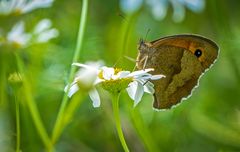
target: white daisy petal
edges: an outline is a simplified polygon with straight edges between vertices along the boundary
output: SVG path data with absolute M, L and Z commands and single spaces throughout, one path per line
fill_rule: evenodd
M 88 88 L 92 86 L 95 81 L 97 77 L 97 75 L 96 71 L 92 70 L 80 69 L 76 75 L 75 80 L 75 81 L 79 81 L 81 85 L 84 85 L 82 86 Z
M 53 0 L 33 0 L 31 1 L 26 4 L 25 5 L 22 9 L 22 11 L 26 13 L 38 8 L 43 8 L 50 7 L 53 2 Z
M 136 82 L 135 81 L 130 83 L 128 88 L 126 89 L 128 93 L 128 94 L 130 97 L 130 98 L 134 100 L 136 90 L 137 86 Z
M 13 26 L 12 30 L 9 32 L 7 37 L 9 41 L 13 41 L 14 40 L 16 36 L 21 35 L 24 31 L 24 22 L 21 21 L 19 22 Z
M 47 42 L 51 39 L 57 37 L 59 33 L 57 29 L 51 29 L 46 31 L 45 31 L 39 34 L 36 39 L 36 42 L 41 43 Z
M 94 87 L 89 93 L 89 95 L 91 99 L 93 102 L 93 107 L 95 108 L 100 106 L 100 98 L 98 93 L 96 89 Z
M 128 95 L 129 93 L 130 98 L 134 100 L 134 106 L 135 106 L 140 102 L 143 95 L 144 91 L 143 87 L 141 83 L 137 81 L 132 82 L 130 83 L 128 88 L 127 89 Z
M 123 78 L 129 75 L 130 73 L 130 71 L 121 71 L 117 73 L 116 78 L 120 78 L 118 79 Z
M 72 65 L 86 68 L 86 69 L 91 68 L 89 65 L 78 63 L 72 63 Z
M 178 1 L 174 0 L 169 2 L 173 3 L 172 4 L 173 8 L 173 15 L 172 17 L 173 21 L 178 22 L 184 21 L 183 20 L 185 17 L 185 10 L 184 5 L 183 5 Z
M 15 4 L 15 8 L 14 6 L 13 10 L 19 10 L 17 9 L 22 10 L 25 5 L 27 4 L 27 0 L 16 0 L 17 2 Z
M 50 7 L 53 2 L 53 0 L 0 0 L 0 14 L 9 15 L 7 14 L 16 13 L 21 14 L 26 13 L 38 8 L 43 8 Z
M 164 75 L 153 75 L 151 78 L 151 80 L 156 80 L 167 77 Z
M 8 33 L 7 38 L 8 42 L 13 43 L 18 43 L 18 44 L 26 46 L 30 40 L 31 39 L 31 35 L 24 32 L 24 22 L 20 21 L 22 22 L 19 22 L 15 25 L 14 26 L 10 32 Z
M 152 12 L 153 17 L 157 20 L 161 20 L 165 18 L 166 14 L 167 14 L 168 2 L 164 0 L 150 0 L 155 2 L 153 2 L 150 4 L 149 4 L 152 8 L 151 12 Z
M 51 20 L 47 19 L 43 19 L 35 26 L 34 31 L 35 34 L 38 34 L 44 31 L 49 29 L 50 27 L 51 29 L 52 24 Z
M 141 6 L 143 2 L 143 0 L 120 0 L 120 7 L 123 12 L 126 13 L 130 14 L 133 13 L 138 10 Z
M 96 85 L 104 81 L 105 80 L 98 78 L 100 77 L 97 77 L 93 84 Z
M 75 79 L 75 81 L 79 81 L 80 83 L 81 84 L 88 88 L 100 82 L 100 79 L 98 77 L 98 72 L 99 72 L 98 68 L 102 65 L 102 61 L 98 61 L 100 62 L 87 62 L 86 64 L 74 63 L 72 64 L 80 67 L 84 67 L 80 69 L 79 70 L 76 74 Z
M 98 69 L 102 66 L 103 66 L 104 62 L 100 60 L 101 61 L 93 62 L 86 62 L 86 64 L 76 63 L 72 63 L 72 65 L 85 68 L 85 69 L 89 69 L 99 71 Z
M 154 86 L 149 80 L 144 86 L 144 92 L 151 94 L 154 94 L 155 90 L 154 91 Z
M 204 8 L 205 6 L 205 0 L 181 0 L 184 2 L 182 3 L 186 5 L 186 7 L 187 7 L 191 10 L 197 13 L 201 12 Z
M 135 71 L 129 74 L 129 75 L 127 76 L 132 77 L 140 75 L 147 73 L 141 70 L 139 71 Z
M 137 79 L 145 79 L 146 80 L 151 79 L 152 75 L 148 73 L 144 74 L 140 75 L 134 77 Z
M 72 97 L 72 95 L 76 93 L 79 89 L 78 85 L 76 83 L 72 85 L 71 85 L 68 93 L 68 97 Z M 64 89 L 65 92 L 67 92 L 68 86 L 68 84 Z
M 114 74 L 114 68 L 104 67 L 102 67 L 103 74 L 103 78 L 106 80 L 110 80 Z
M 149 72 L 155 70 L 152 68 L 150 68 L 148 69 L 135 71 L 129 74 L 129 76 L 134 76 L 132 77 L 136 76 L 149 75 L 148 71 Z

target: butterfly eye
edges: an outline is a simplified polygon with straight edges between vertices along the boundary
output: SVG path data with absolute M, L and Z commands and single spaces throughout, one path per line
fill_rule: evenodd
M 202 54 L 202 51 L 200 49 L 196 49 L 194 55 L 199 58 Z

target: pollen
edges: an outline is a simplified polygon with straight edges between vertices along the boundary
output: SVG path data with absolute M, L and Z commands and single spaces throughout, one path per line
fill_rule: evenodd
M 123 70 L 120 68 L 114 68 L 114 73 L 115 75 L 121 71 Z
M 130 78 L 124 78 L 120 79 L 112 80 L 105 81 L 101 83 L 102 88 L 106 90 L 111 93 L 120 93 L 120 92 L 128 87 L 129 83 L 133 81 L 133 78 L 129 77 Z
M 103 70 L 101 70 L 98 75 L 98 76 L 100 79 L 104 79 L 103 74 Z

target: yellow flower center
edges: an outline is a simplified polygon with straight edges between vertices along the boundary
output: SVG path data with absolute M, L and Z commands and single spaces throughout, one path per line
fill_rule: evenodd
M 101 70 L 98 75 L 98 76 L 100 79 L 104 79 L 103 74 L 103 70 Z
M 123 70 L 120 68 L 114 68 L 114 73 L 115 75 Z
M 124 78 L 113 80 L 108 80 L 101 83 L 102 88 L 103 88 L 109 92 L 112 93 L 119 93 L 123 90 L 127 88 L 129 83 L 133 81 L 133 78 L 131 77 L 127 77 L 129 78 Z
M 22 9 L 17 9 L 12 13 L 14 16 L 18 16 L 22 14 L 23 13 Z

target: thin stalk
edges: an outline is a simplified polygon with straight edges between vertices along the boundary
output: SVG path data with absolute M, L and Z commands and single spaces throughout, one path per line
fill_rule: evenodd
M 16 152 L 20 152 L 21 151 L 20 148 L 20 134 L 21 136 L 20 127 L 20 116 L 19 103 L 17 99 L 17 95 L 15 93 L 14 97 L 15 95 L 15 103 L 16 117 Z
M 145 145 L 149 152 L 153 152 L 157 151 L 160 152 L 159 148 L 158 150 L 156 144 L 153 140 L 152 140 L 150 132 L 148 130 L 147 126 L 144 124 L 143 119 L 140 113 L 139 114 L 139 110 L 138 108 L 134 108 L 131 113 L 132 119 L 135 127 L 139 135 L 142 139 Z
M 83 38 L 85 30 L 87 16 L 88 4 L 88 0 L 83 0 L 82 6 L 82 10 L 80 18 L 79 28 L 77 40 L 76 47 L 73 59 L 73 62 L 77 62 L 79 58 L 82 46 Z M 53 131 L 52 136 L 52 143 L 55 143 L 61 133 L 61 129 L 63 114 L 67 104 L 68 98 L 67 94 L 68 94 L 70 87 L 71 86 L 69 86 L 64 94 L 61 104 L 56 120 Z M 68 80 L 68 82 L 72 82 L 72 81 L 74 78 L 74 74 L 76 70 L 76 68 L 75 66 L 71 66 L 70 73 Z
M 116 127 L 118 135 L 119 138 L 123 148 L 125 152 L 129 152 L 129 150 L 125 140 L 121 126 L 120 118 L 119 113 L 119 95 L 121 94 L 113 94 L 112 97 L 112 103 L 114 116 L 115 122 Z
M 121 46 L 121 51 L 120 49 L 121 54 L 119 55 L 124 56 L 126 52 L 128 46 L 127 43 L 129 39 L 129 34 L 131 26 L 131 24 L 132 16 L 131 16 L 129 17 L 124 20 L 122 34 L 123 32 L 122 37 L 122 42 L 120 46 Z
M 5 99 L 6 95 L 5 91 L 6 81 L 7 83 L 6 78 L 6 63 L 8 63 L 4 60 L 6 59 L 3 52 L 5 52 L 1 50 L 0 53 L 0 66 L 1 64 L 0 73 L 0 83 L 1 81 L 0 86 L 0 106 L 1 106 L 6 102 L 5 100 L 6 98 Z
M 33 97 L 32 94 L 29 82 L 27 81 L 26 77 L 23 77 L 22 82 L 23 80 L 24 95 L 26 98 L 26 102 L 32 117 L 34 123 L 39 135 L 45 146 L 48 150 L 49 151 L 51 151 L 51 147 L 52 147 L 50 139 L 44 126 L 39 113 L 38 109 L 36 105 Z M 19 70 L 21 74 L 24 74 L 24 67 L 22 62 L 20 58 L 17 54 L 15 54 L 17 62 L 17 65 Z
M 60 132 L 64 130 L 64 129 L 69 123 L 74 115 L 74 114 L 76 110 L 76 108 L 77 110 L 79 106 L 82 102 L 84 96 L 85 98 L 85 94 L 75 94 L 77 95 L 73 97 L 73 101 L 72 99 L 71 101 L 67 107 L 64 113 L 63 119 L 62 121 L 62 125 L 60 129 Z M 58 134 L 57 136 L 59 136 Z

